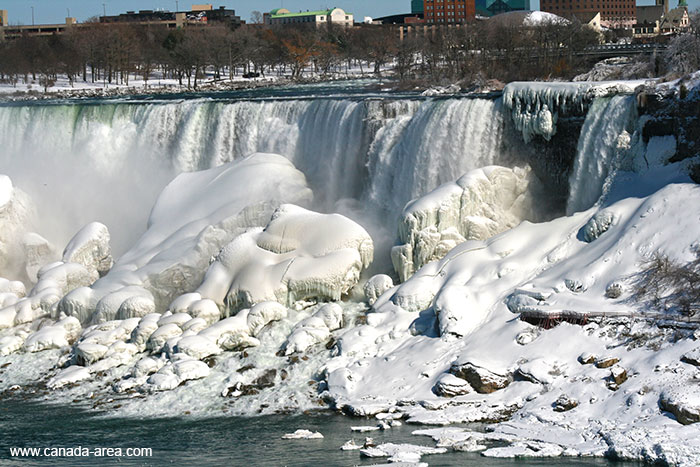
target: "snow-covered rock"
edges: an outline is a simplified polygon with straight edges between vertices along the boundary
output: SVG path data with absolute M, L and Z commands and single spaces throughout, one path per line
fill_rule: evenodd
M 394 286 L 393 281 L 390 277 L 384 274 L 379 274 L 370 278 L 365 284 L 363 289 L 365 297 L 367 300 L 370 306 L 385 292 Z
M 486 394 L 505 388 L 511 381 L 511 376 L 507 374 L 503 374 L 495 372 L 483 367 L 474 364 L 470 362 L 465 362 L 467 363 L 454 365 L 450 368 L 450 372 L 457 377 L 467 381 L 476 392 Z
M 445 397 L 451 397 L 473 393 L 474 390 L 469 383 L 465 380 L 448 373 L 441 376 L 436 383 L 433 390 L 437 395 Z

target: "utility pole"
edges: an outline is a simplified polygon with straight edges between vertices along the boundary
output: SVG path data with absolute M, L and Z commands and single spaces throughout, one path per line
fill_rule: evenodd
M 179 1 L 176 0 L 176 12 L 180 11 L 179 10 Z
M 103 7 L 103 16 L 106 17 L 106 4 L 104 3 L 102 3 Z
M 32 26 L 36 25 L 35 24 L 34 15 L 34 6 L 31 6 L 32 16 Z

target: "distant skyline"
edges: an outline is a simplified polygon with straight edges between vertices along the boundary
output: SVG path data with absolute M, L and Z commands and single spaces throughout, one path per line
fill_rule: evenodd
M 8 10 L 9 24 L 32 24 L 32 7 L 34 7 L 34 24 L 46 24 L 63 23 L 69 14 L 81 22 L 93 16 L 101 16 L 105 10 L 108 15 L 115 15 L 131 10 L 142 10 L 159 9 L 175 11 L 177 5 L 180 11 L 188 11 L 194 3 L 212 3 L 216 9 L 221 5 L 236 10 L 236 14 L 246 21 L 250 19 L 253 10 L 264 12 L 283 6 L 291 11 L 314 10 L 337 6 L 355 15 L 356 21 L 361 21 L 365 16 L 374 17 L 410 12 L 410 0 L 266 0 L 219 0 L 214 2 L 185 0 L 0 0 L 0 9 Z M 688 0 L 690 11 L 700 8 L 700 0 Z M 539 9 L 539 0 L 531 0 L 531 8 L 535 10 Z M 654 0 L 639 0 L 638 5 L 654 4 Z M 675 8 L 679 0 L 670 0 L 670 8 Z

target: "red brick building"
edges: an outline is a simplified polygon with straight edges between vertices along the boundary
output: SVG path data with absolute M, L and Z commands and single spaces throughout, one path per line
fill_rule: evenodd
M 462 23 L 475 17 L 475 0 L 424 0 L 424 16 L 426 23 L 433 24 L 439 24 Z
M 601 16 L 601 25 L 613 29 L 628 28 L 632 28 L 636 21 L 636 0 L 540 0 L 540 10 L 558 15 L 567 18 L 600 12 Z

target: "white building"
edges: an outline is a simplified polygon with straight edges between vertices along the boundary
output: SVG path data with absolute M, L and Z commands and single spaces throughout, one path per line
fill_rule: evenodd
M 293 13 L 286 9 L 280 8 L 264 14 L 264 20 L 265 24 L 272 25 L 307 24 L 321 25 L 330 24 L 342 26 L 352 26 L 354 22 L 353 15 L 340 8 L 334 8 L 326 10 L 310 11 Z

